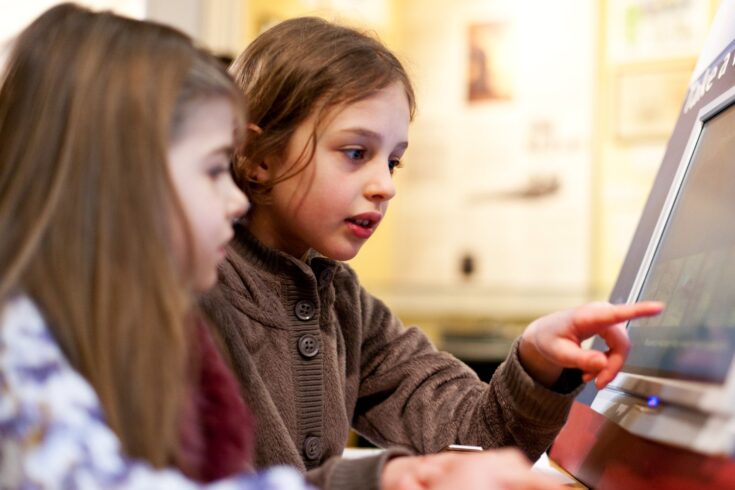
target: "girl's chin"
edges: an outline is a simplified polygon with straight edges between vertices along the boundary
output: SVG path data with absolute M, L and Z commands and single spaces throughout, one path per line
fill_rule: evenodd
M 193 281 L 193 289 L 192 287 L 194 293 L 205 293 L 216 285 L 217 279 L 217 270 L 213 269 L 212 271 L 206 274 L 202 274 Z
M 362 245 L 357 246 L 353 244 L 347 248 L 345 246 L 337 248 L 321 250 L 316 250 L 321 254 L 331 259 L 339 261 L 348 261 L 356 257 Z

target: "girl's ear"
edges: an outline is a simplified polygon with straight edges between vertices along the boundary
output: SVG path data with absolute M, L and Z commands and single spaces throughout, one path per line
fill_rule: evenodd
M 267 182 L 269 178 L 269 165 L 264 161 L 256 165 L 251 166 L 248 172 L 248 178 L 252 181 L 260 183 Z M 256 138 L 264 132 L 259 126 L 253 123 L 247 123 L 248 138 Z
M 248 178 L 252 181 L 259 183 L 263 183 L 269 181 L 270 175 L 269 166 L 267 162 L 263 161 L 258 164 L 251 167 L 248 172 Z

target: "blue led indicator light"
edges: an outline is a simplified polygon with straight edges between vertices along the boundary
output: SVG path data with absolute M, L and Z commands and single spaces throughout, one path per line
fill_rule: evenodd
M 660 399 L 658 397 L 654 396 L 649 396 L 647 399 L 647 406 L 653 408 L 658 407 L 660 403 Z

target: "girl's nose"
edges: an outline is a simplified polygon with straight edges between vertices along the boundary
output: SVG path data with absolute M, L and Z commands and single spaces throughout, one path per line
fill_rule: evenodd
M 396 193 L 396 187 L 388 164 L 384 162 L 376 162 L 376 169 L 371 175 L 371 177 L 365 189 L 365 193 L 367 198 L 372 201 L 387 201 L 393 198 Z
M 236 185 L 231 179 L 227 184 L 226 201 L 226 209 L 227 217 L 231 222 L 246 214 L 250 207 L 250 202 L 248 198 Z

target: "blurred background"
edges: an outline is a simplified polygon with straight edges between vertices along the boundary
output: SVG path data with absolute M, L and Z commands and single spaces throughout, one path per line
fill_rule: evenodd
M 366 287 L 393 308 L 407 323 L 418 323 L 439 345 L 467 361 L 481 373 L 490 372 L 505 355 L 513 337 L 534 317 L 591 300 L 607 298 L 616 278 L 685 95 L 696 60 L 719 2 L 713 0 L 320 0 L 96 0 L 77 3 L 176 25 L 223 58 L 236 56 L 258 33 L 291 16 L 316 15 L 373 32 L 403 60 L 416 86 L 419 109 L 410 131 L 410 148 L 396 177 L 398 193 L 383 224 L 353 263 Z M 43 10 L 58 2 L 45 0 L 0 0 L 0 61 L 14 35 Z

